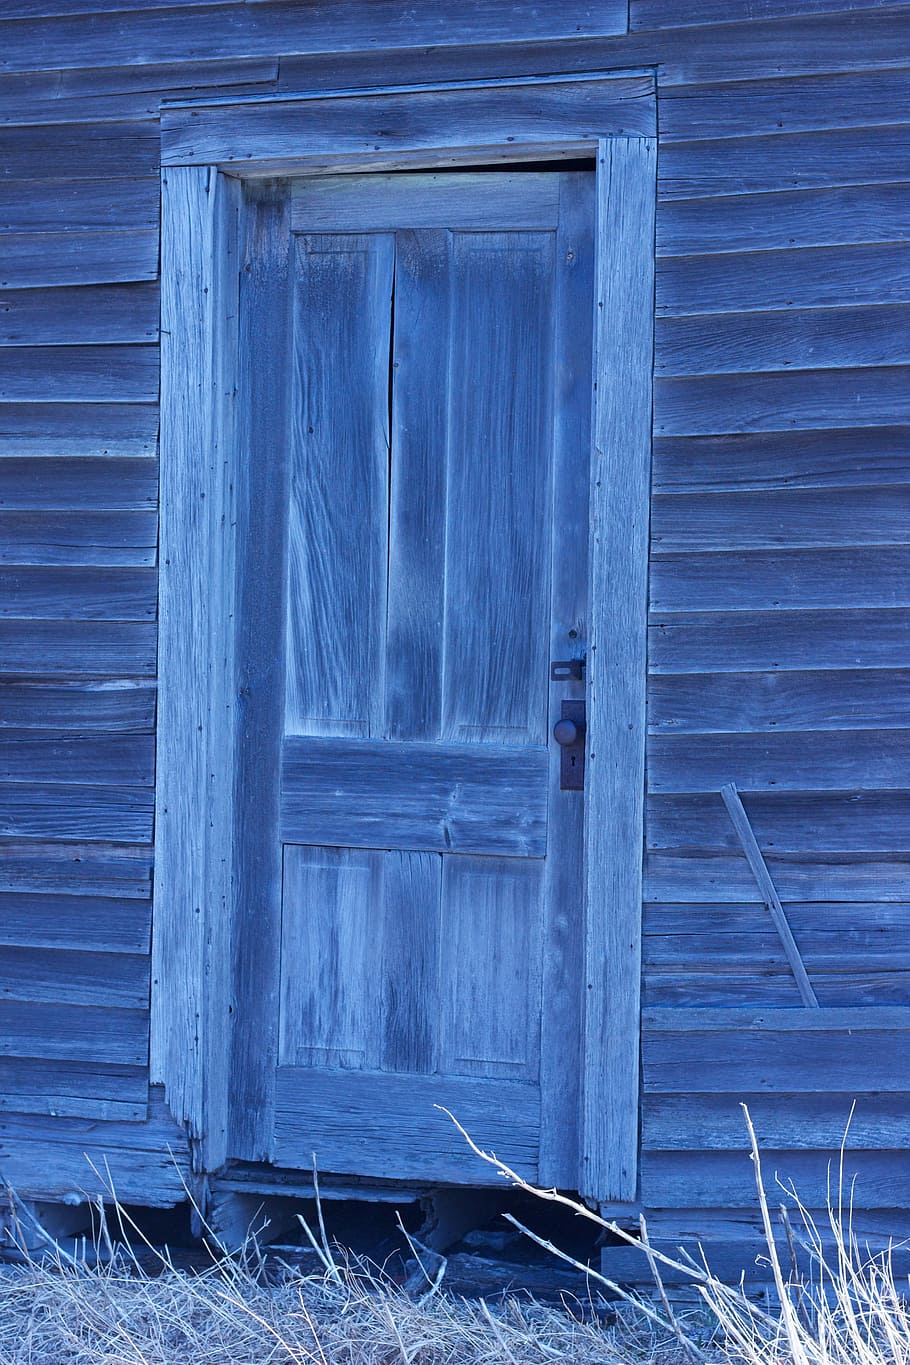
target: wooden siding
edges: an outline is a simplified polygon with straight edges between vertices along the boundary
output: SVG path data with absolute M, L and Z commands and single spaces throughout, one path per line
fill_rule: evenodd
M 624 5 L 444 5 L 405 31 L 389 5 L 242 3 L 15 0 L 0 19 L 0 119 L 4 172 L 0 262 L 0 802 L 1 1000 L 17 1022 L 0 1055 L 1 1105 L 30 1113 L 137 1119 L 145 1112 L 143 1006 L 138 1002 L 149 924 L 154 656 L 159 111 L 162 100 L 608 69 L 658 69 L 659 135 L 648 785 L 643 956 L 643 1202 L 736 1207 L 750 1198 L 735 1104 L 746 1082 L 734 1066 L 708 1074 L 714 1058 L 750 1057 L 761 1130 L 780 1167 L 815 1188 L 823 1150 L 837 1143 L 856 1086 L 857 1204 L 907 1204 L 901 1113 L 910 1079 L 889 1061 L 902 1015 L 875 1030 L 874 1007 L 910 1005 L 906 740 L 910 435 L 905 366 L 910 348 L 909 6 L 830 0 L 717 1 L 631 0 L 628 35 Z M 725 781 L 738 785 L 830 1029 L 820 1050 L 806 1046 L 795 983 L 718 794 Z M 864 1030 L 874 1065 L 853 1067 L 853 1026 Z M 791 1032 L 753 1030 L 772 1011 Z M 112 1012 L 96 1003 L 101 981 L 110 980 Z M 816 1089 L 804 1102 L 812 1054 Z M 148 1167 L 148 1198 L 161 1175 Z

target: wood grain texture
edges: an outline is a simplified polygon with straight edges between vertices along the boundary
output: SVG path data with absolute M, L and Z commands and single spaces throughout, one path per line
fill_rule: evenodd
M 111 180 L 157 176 L 159 165 L 157 127 L 150 121 L 121 123 L 42 125 L 15 130 L 0 130 L 0 178 L 13 181 L 34 180 L 41 182 L 56 178 L 79 179 L 105 178 Z
M 158 397 L 158 352 L 155 346 L 112 346 L 70 347 L 0 347 L 0 402 L 42 401 L 129 402 L 154 402 Z
M 0 999 L 0 1022 L 2 1029 L 0 1052 L 7 1056 L 109 1063 L 138 1066 L 146 1064 L 148 1043 L 148 1015 L 144 1009 L 104 1007 Z
M 543 744 L 549 642 L 546 611 L 541 611 L 549 579 L 549 544 L 540 531 L 547 521 L 551 474 L 552 419 L 553 244 L 551 234 L 456 233 L 453 241 L 449 421 L 450 462 L 447 485 L 445 558 L 446 610 L 443 627 L 443 737 L 455 742 L 482 741 L 522 744 Z M 486 382 L 478 386 L 473 375 L 482 356 Z
M 156 576 L 153 570 L 73 568 L 65 569 L 16 567 L 0 569 L 0 615 L 13 618 L 87 619 L 102 620 L 153 620 L 156 612 Z
M 863 729 L 902 726 L 910 708 L 910 673 L 906 670 L 844 670 L 828 672 L 787 672 L 704 674 L 653 677 L 649 683 L 649 725 L 653 733 L 716 733 L 746 731 Z
M 102 1007 L 145 1009 L 148 1005 L 149 987 L 149 965 L 147 956 L 36 948 L 16 945 L 0 947 L 0 1000 L 58 1003 Z
M 885 854 L 825 852 L 773 853 L 766 860 L 782 901 L 853 901 L 904 902 L 909 859 L 906 854 L 890 850 Z M 754 880 L 742 858 L 722 850 L 686 849 L 650 852 L 645 859 L 645 900 L 661 902 L 671 900 L 692 905 L 704 903 L 747 903 L 755 900 Z
M 155 714 L 155 689 L 153 685 L 130 679 L 103 680 L 99 679 L 58 681 L 0 681 L 0 727 L 49 729 L 98 730 L 109 732 L 147 732 L 153 730 Z
M 289 738 L 285 741 L 282 765 L 282 837 L 286 842 L 371 847 L 396 847 L 445 852 L 476 852 L 540 858 L 546 853 L 546 749 L 459 744 L 397 743 Z M 332 783 L 325 783 L 326 764 L 331 764 Z
M 905 792 L 847 790 L 833 793 L 812 791 L 749 792 L 744 803 L 762 847 L 780 852 L 818 852 L 835 849 L 845 852 L 898 852 L 907 839 L 905 827 L 910 799 Z M 716 792 L 706 794 L 650 795 L 647 808 L 647 845 L 653 849 L 720 849 L 738 846 Z
M 35 66 L 35 45 L 40 43 L 43 66 L 61 68 L 133 65 L 185 61 L 188 50 L 205 52 L 208 59 L 273 56 L 277 53 L 334 53 L 362 49 L 365 41 L 393 48 L 421 48 L 441 45 L 509 42 L 518 28 L 526 38 L 543 41 L 626 32 L 626 4 L 615 0 L 595 5 L 589 0 L 572 0 L 557 12 L 543 10 L 526 0 L 518 4 L 471 7 L 470 11 L 447 3 L 414 19 L 388 0 L 343 0 L 325 0 L 302 11 L 292 0 L 265 5 L 207 4 L 148 9 L 141 7 L 117 20 L 70 15 L 41 19 L 10 19 L 2 29 L 3 71 L 30 70 Z
M 485 151 L 496 160 L 515 161 L 555 142 L 593 154 L 598 135 L 647 135 L 655 133 L 652 77 L 634 76 L 624 79 L 589 80 L 542 77 L 507 83 L 508 97 L 482 84 L 455 89 L 441 87 L 403 94 L 392 90 L 322 99 L 316 96 L 288 102 L 269 100 L 238 105 L 167 110 L 162 115 L 162 164 L 192 164 L 254 161 L 261 164 L 325 167 L 327 138 L 331 138 L 332 158 L 346 156 L 352 168 L 381 170 L 410 155 L 415 166 L 465 164 Z M 452 127 L 458 126 L 458 135 L 453 144 Z
M 610 1198 L 632 1198 L 636 1191 L 638 1062 L 638 982 L 640 961 L 641 854 L 643 835 L 647 570 L 646 565 L 650 464 L 654 175 L 655 147 L 650 141 L 604 143 L 599 150 L 597 229 L 599 246 L 595 293 L 594 371 L 596 384 L 591 481 L 590 597 L 592 608 L 588 661 L 588 764 L 585 818 L 588 904 L 592 907 L 586 943 L 586 997 L 582 1191 Z M 592 908 L 607 905 L 611 913 L 597 915 Z
M 7 892 L 64 895 L 95 895 L 106 897 L 147 900 L 151 894 L 151 850 L 149 846 L 133 846 L 122 844 L 98 844 L 70 842 L 4 839 L 0 845 L 0 891 Z
M 655 373 L 670 375 L 696 375 L 794 369 L 817 369 L 905 364 L 910 354 L 910 307 L 887 305 L 875 308 L 828 309 L 730 314 L 657 320 Z
M 206 171 L 177 171 L 163 179 L 162 282 L 162 501 L 160 601 L 160 677 L 156 806 L 156 932 L 153 944 L 153 973 L 159 984 L 152 1001 L 151 1060 L 153 1078 L 165 1084 L 168 1103 L 215 1166 L 224 1159 L 227 1116 L 226 1068 L 229 1013 L 227 939 L 231 900 L 232 791 L 222 774 L 233 753 L 235 688 L 226 624 L 231 612 L 233 506 L 227 456 L 230 451 L 230 409 L 236 382 L 223 319 L 236 311 L 236 189 Z
M 0 731 L 0 782 L 60 782 L 70 784 L 105 785 L 116 783 L 139 786 L 151 786 L 153 779 L 153 748 L 150 736 L 110 735 L 75 736 L 67 733 L 6 730 Z
M 450 458 L 448 370 L 451 350 L 451 234 L 443 229 L 396 232 L 394 320 L 392 340 L 391 447 L 385 683 L 386 726 L 389 737 L 401 740 L 435 740 L 441 732 L 443 643 L 445 613 L 446 493 Z
M 155 566 L 157 545 L 157 517 L 153 511 L 90 511 L 68 512 L 0 511 L 0 564 L 47 566 Z
M 96 121 L 130 121 L 159 117 L 161 100 L 250 93 L 274 87 L 278 68 L 277 57 L 232 61 L 207 60 L 203 74 L 196 59 L 169 64 L 34 70 L 0 75 L 0 124 L 10 125 Z
M 678 315 L 773 309 L 859 306 L 906 302 L 910 297 L 910 250 L 905 243 L 858 245 L 722 253 L 660 258 L 657 263 L 657 314 Z
M 18 838 L 40 838 L 108 841 L 149 845 L 152 841 L 153 798 L 150 791 L 137 788 L 80 785 L 84 779 L 82 768 L 76 768 L 78 786 L 67 783 L 59 785 L 39 784 L 39 779 L 0 785 L 0 835 Z
M 327 1075 L 305 1068 L 280 1068 L 277 1081 L 275 1163 L 306 1169 L 312 1165 L 314 1150 L 319 1172 L 337 1171 L 377 1177 L 439 1179 L 480 1185 L 494 1182 L 495 1174 L 471 1152 L 462 1136 L 438 1106 L 445 1106 L 485 1150 L 497 1150 L 515 1169 L 533 1179 L 536 1171 L 539 1123 L 539 1092 L 535 1086 L 499 1078 L 486 1081 L 468 1077 L 373 1074 Z M 396 1127 L 389 1132 L 389 1114 L 397 1115 Z
M 157 284 L 141 284 L 135 285 L 100 285 L 78 288 L 5 290 L 0 295 L 0 344 L 5 346 L 70 345 L 82 346 L 158 342 L 159 291 Z
M 781 134 L 768 137 L 719 138 L 713 141 L 662 144 L 658 192 L 661 199 L 707 197 L 822 188 L 841 185 L 893 182 L 905 178 L 910 137 L 910 127 L 902 124 L 890 127 L 868 127 Z
M 655 435 L 692 435 L 839 426 L 888 425 L 910 419 L 910 396 L 907 391 L 904 366 L 876 369 L 804 370 L 786 374 L 724 375 L 701 378 L 657 379 L 654 386 Z
M 747 1152 L 743 1152 L 704 1154 L 695 1159 L 688 1153 L 654 1153 L 642 1158 L 642 1190 L 649 1203 L 666 1207 L 689 1207 L 748 1206 L 754 1198 L 755 1184 L 754 1166 Z M 908 1167 L 906 1151 L 850 1153 L 843 1166 L 844 1201 L 852 1190 L 854 1201 L 867 1207 L 899 1210 L 907 1207 Z M 805 1193 L 806 1204 L 824 1206 L 836 1183 L 831 1149 L 812 1152 L 762 1152 L 763 1168 L 785 1184 Z
M 157 450 L 158 416 L 157 404 L 130 405 L 114 404 L 93 405 L 80 403 L 49 404 L 37 403 L 0 404 L 0 453 L 4 456 L 67 456 L 154 456 Z
M 745 1096 L 761 1149 L 787 1150 L 838 1148 L 843 1140 L 848 1151 L 904 1147 L 906 1096 L 892 1093 L 859 1095 L 851 1117 L 851 1102 L 842 1093 L 824 1097 L 796 1093 L 775 1095 L 759 1094 Z M 700 1094 L 696 1097 L 650 1096 L 643 1106 L 643 1149 L 650 1150 L 741 1150 L 745 1126 L 739 1102 L 732 1096 Z
M 439 1048 L 438 1007 L 440 965 L 445 961 L 442 922 L 442 858 L 433 854 L 389 851 L 383 858 L 384 896 L 384 917 L 381 963 L 381 994 L 378 1014 L 379 1046 L 379 1066 L 382 1071 L 431 1074 L 438 1070 Z
M 383 681 L 388 554 L 389 395 L 393 241 L 388 235 L 316 235 L 299 238 L 294 255 L 294 330 L 293 381 L 297 398 L 293 414 L 288 553 L 286 730 L 296 734 L 376 736 L 383 733 Z M 342 487 L 351 490 L 350 498 L 339 497 Z
M 146 1066 L 116 1064 L 94 1061 L 41 1059 L 32 1056 L 21 1058 L 0 1055 L 0 1113 L 80 1117 L 94 1120 L 140 1122 L 147 1117 L 148 1073 Z
M 489 229 L 495 225 L 512 230 L 556 229 L 559 210 L 559 185 L 554 174 L 514 171 L 459 174 L 456 184 L 445 173 L 375 174 L 363 178 L 344 175 L 308 178 L 296 181 L 292 193 L 291 227 L 298 232 L 358 232 L 368 219 L 372 231 L 433 229 L 464 230 Z
M 78 232 L 30 232 L 2 234 L 3 253 L 0 268 L 0 291 L 62 286 L 84 286 L 107 283 L 156 280 L 158 272 L 158 233 L 154 230 L 87 230 Z
M 156 668 L 156 631 L 153 624 L 131 622 L 29 621 L 0 621 L 0 674 L 18 678 L 22 675 L 61 676 L 154 677 Z
M 906 662 L 901 643 L 910 624 L 910 616 L 904 608 L 885 610 L 863 610 L 784 612 L 724 612 L 682 613 L 653 621 L 649 637 L 649 667 L 658 673 L 766 671 L 782 669 L 900 668 Z
M 906 241 L 910 232 L 907 211 L 910 187 L 906 182 L 777 192 L 664 202 L 657 220 L 657 254 L 669 256 L 766 250 L 784 250 L 797 244 L 802 248 L 842 246 L 865 243 Z
M 692 1006 L 773 1008 L 798 1006 L 799 997 L 794 977 L 780 950 L 766 950 L 756 938 L 743 942 L 736 964 L 729 964 L 722 959 L 690 962 L 659 969 L 648 958 L 648 970 L 643 980 L 643 1003 L 650 1007 L 672 1008 Z M 910 1006 L 910 971 L 896 963 L 893 968 L 860 958 L 842 958 L 842 969 L 835 972 L 824 966 L 809 944 L 800 947 L 821 1007 L 846 1007 L 857 1009 L 881 1005 Z
M 0 943 L 6 946 L 65 949 L 79 949 L 83 951 L 148 954 L 151 922 L 151 902 L 93 896 L 66 895 L 46 896 L 6 892 L 0 895 Z
M 571 528 L 587 523 L 591 460 L 579 456 L 591 449 L 591 363 L 594 287 L 594 176 L 571 174 L 561 177 L 559 227 L 556 242 L 556 317 L 553 488 L 553 540 L 551 550 L 550 658 L 577 657 L 586 649 L 588 634 L 588 537 L 572 534 Z M 573 908 L 585 904 L 584 857 L 565 856 L 549 858 L 545 866 L 544 903 L 546 951 L 543 960 L 540 1052 L 541 1118 L 539 1179 L 546 1185 L 565 1187 L 577 1183 L 580 1146 L 580 1081 L 584 1007 L 580 990 L 566 987 L 584 980 L 584 931 Z M 560 758 L 551 752 L 548 799 L 548 837 L 554 850 L 584 849 L 584 801 L 560 789 Z M 550 688 L 549 731 L 560 716 L 562 699 L 583 697 L 584 683 L 571 680 Z
M 124 459 L 114 456 L 104 458 L 55 457 L 33 458 L 24 456 L 0 457 L 1 506 L 6 509 L 69 511 L 76 510 L 153 510 L 157 507 L 158 465 L 154 458 L 130 457 Z
M 712 139 L 842 128 L 870 128 L 876 125 L 898 125 L 907 121 L 906 110 L 910 100 L 910 77 L 907 70 L 865 71 L 858 62 L 858 69 L 846 69 L 831 75 L 710 85 L 670 86 L 662 90 L 661 137 L 668 143 L 699 138 Z
M 649 746 L 649 789 L 655 793 L 685 790 L 717 791 L 729 779 L 745 790 L 857 790 L 898 789 L 906 785 L 904 767 L 910 732 L 890 728 L 881 732 L 873 730 L 800 731 L 754 734 L 652 736 Z
M 907 482 L 908 442 L 906 427 L 891 427 L 805 431 L 796 436 L 790 432 L 735 434 L 730 436 L 662 438 L 655 441 L 653 481 L 654 493 L 795 488 L 871 488 Z
M 910 490 L 902 487 L 860 489 L 853 487 L 844 490 L 820 491 L 765 491 L 754 493 L 719 493 L 709 496 L 697 494 L 655 498 L 652 514 L 652 543 L 657 554 L 695 551 L 800 546 L 868 545 L 879 546 L 905 544 Z
M 9 1115 L 0 1120 L 0 1141 L 3 1145 L 5 1170 L 22 1197 L 36 1196 L 42 1199 L 72 1199 L 77 1191 L 87 1197 L 108 1199 L 108 1178 L 121 1201 L 156 1207 L 166 1207 L 181 1203 L 185 1197 L 185 1183 L 190 1177 L 188 1148 L 185 1136 L 160 1100 L 153 1098 L 143 1124 L 119 1120 L 111 1116 L 101 1125 L 70 1116 Z
M 152 173 L 118 182 L 116 194 L 111 194 L 110 178 L 70 179 L 65 172 L 62 178 L 10 180 L 4 182 L 3 206 L 0 210 L 0 232 L 73 232 L 107 229 L 113 231 L 158 230 L 159 187 L 158 176 Z M 7 134 L 7 139 L 20 138 L 25 141 L 32 135 L 30 129 L 17 134 Z
M 817 608 L 906 607 L 910 593 L 910 556 L 904 547 L 859 546 L 844 550 L 790 549 L 727 551 L 705 554 L 655 556 L 652 561 L 651 604 L 653 611 L 720 610 L 792 610 Z
M 235 609 L 237 624 L 233 645 L 237 660 L 236 687 L 242 700 L 237 739 L 237 776 L 246 804 L 231 814 L 235 824 L 225 835 L 233 839 L 235 913 L 231 933 L 233 1010 L 230 1061 L 229 1150 L 254 1161 L 267 1156 L 270 1147 L 279 1014 L 282 852 L 278 837 L 280 755 L 285 677 L 286 544 L 290 475 L 289 367 L 292 332 L 292 264 L 286 186 L 280 183 L 246 193 L 241 213 L 239 328 L 236 384 L 241 396 L 233 471 L 237 502 L 237 544 L 246 548 L 237 560 Z

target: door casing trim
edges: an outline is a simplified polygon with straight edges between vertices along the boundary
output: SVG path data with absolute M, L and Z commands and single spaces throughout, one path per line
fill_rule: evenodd
M 237 546 L 236 335 L 241 179 L 594 156 L 596 168 L 595 285 L 589 577 L 588 730 L 585 829 L 587 891 L 581 1193 L 592 1200 L 631 1200 L 636 1196 L 639 1134 L 640 962 L 645 773 L 646 638 L 653 349 L 656 153 L 653 75 L 623 72 L 564 77 L 187 104 L 168 109 L 163 118 L 162 194 L 161 487 L 159 673 L 151 1059 L 152 1080 L 163 1083 L 174 1115 L 187 1124 L 198 1171 L 213 1172 L 228 1159 L 235 805 L 232 761 L 240 725 L 235 639 Z M 381 146 L 353 145 L 343 119 L 352 102 L 375 117 L 414 108 L 421 134 L 408 141 L 407 121 Z M 492 139 L 477 115 L 498 96 L 503 110 Z M 292 153 L 309 136 L 318 140 L 318 152 Z M 272 121 L 263 157 L 262 109 Z M 453 104 L 465 114 L 460 125 L 451 123 Z

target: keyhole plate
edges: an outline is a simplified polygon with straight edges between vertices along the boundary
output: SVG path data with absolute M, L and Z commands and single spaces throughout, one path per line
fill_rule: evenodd
M 585 752 L 585 729 L 586 713 L 584 700 L 562 700 L 560 718 L 570 720 L 579 725 L 580 741 L 572 745 L 560 746 L 560 789 L 568 791 L 582 791 L 584 786 Z

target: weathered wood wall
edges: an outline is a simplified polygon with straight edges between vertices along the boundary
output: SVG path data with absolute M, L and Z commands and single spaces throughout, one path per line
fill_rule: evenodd
M 909 391 L 903 367 L 910 351 L 910 6 L 846 0 L 631 0 L 627 34 L 625 4 L 432 5 L 420 19 L 398 3 L 182 3 L 151 0 L 7 0 L 0 23 L 0 447 L 0 1107 L 20 1114 L 137 1120 L 145 1113 L 154 718 L 158 259 L 158 113 L 162 99 L 563 71 L 657 67 L 660 134 L 648 833 L 646 864 L 643 1202 L 653 1207 L 742 1206 L 751 1179 L 733 1106 L 744 1086 L 756 1096 L 776 1162 L 816 1188 L 857 1086 L 863 1090 L 855 1132 L 860 1203 L 908 1205 L 902 1112 L 910 1081 L 898 1016 L 875 1007 L 910 1004 L 907 783 Z M 717 790 L 731 780 L 741 791 L 823 1008 L 820 1018 L 805 1012 Z

